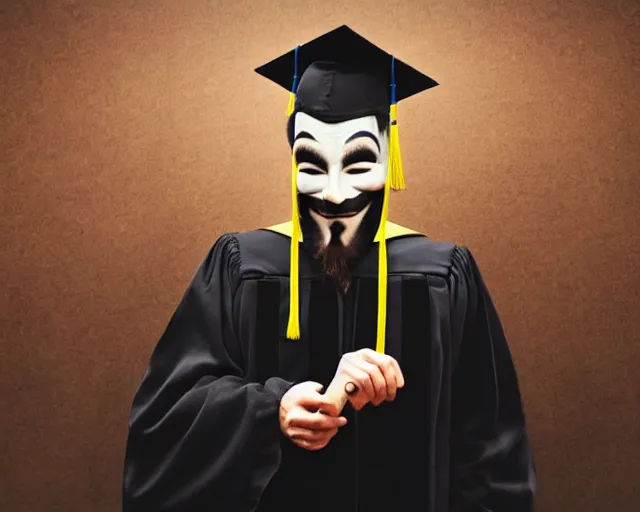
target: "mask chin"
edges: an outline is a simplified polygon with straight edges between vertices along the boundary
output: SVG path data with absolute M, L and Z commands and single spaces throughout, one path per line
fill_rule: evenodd
M 384 197 L 384 189 L 372 192 L 364 192 L 353 200 L 353 204 L 347 204 L 346 209 L 352 208 L 354 204 L 361 205 L 366 203 L 362 210 L 362 214 L 359 219 L 355 216 L 346 218 L 341 217 L 327 218 L 316 212 L 330 211 L 335 213 L 336 205 L 302 194 L 298 195 L 303 236 L 303 249 L 319 262 L 326 274 L 336 280 L 336 284 L 346 293 L 350 285 L 352 270 L 360 259 L 370 250 L 380 222 Z

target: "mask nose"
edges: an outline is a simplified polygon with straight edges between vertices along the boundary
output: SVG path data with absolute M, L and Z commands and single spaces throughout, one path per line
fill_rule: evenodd
M 345 200 L 344 194 L 340 191 L 339 173 L 329 173 L 329 181 L 326 188 L 322 190 L 321 194 L 322 200 L 328 201 L 335 204 L 342 204 Z

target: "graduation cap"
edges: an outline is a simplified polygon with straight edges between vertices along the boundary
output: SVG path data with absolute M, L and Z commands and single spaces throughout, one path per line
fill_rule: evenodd
M 387 286 L 386 231 L 389 191 L 405 189 L 397 126 L 397 102 L 438 85 L 436 81 L 386 52 L 347 26 L 343 25 L 259 67 L 255 71 L 289 91 L 289 102 L 286 113 L 290 116 L 299 111 L 325 122 L 339 122 L 371 115 L 389 114 L 389 163 L 380 225 L 374 240 L 379 243 L 378 336 L 376 349 L 383 353 L 386 322 L 386 292 Z M 290 264 L 290 307 L 287 337 L 291 339 L 300 338 L 298 273 L 299 243 L 302 239 L 297 194 L 297 164 L 292 154 L 292 234 Z
M 347 26 L 343 25 L 259 67 L 255 71 L 289 91 L 292 100 L 297 94 L 296 110 L 305 112 L 326 122 L 339 121 L 360 117 L 382 109 L 388 111 L 390 105 L 438 85 L 434 80 L 376 46 Z M 294 109 L 291 101 L 288 114 Z

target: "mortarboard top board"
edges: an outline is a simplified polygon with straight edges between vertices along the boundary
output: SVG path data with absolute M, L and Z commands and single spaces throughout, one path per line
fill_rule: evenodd
M 436 81 L 398 59 L 370 42 L 347 26 L 343 25 L 259 67 L 255 71 L 296 95 L 296 111 L 304 111 L 328 121 L 339 121 L 389 109 L 389 105 L 402 100 L 438 85 Z M 391 85 L 395 78 L 395 102 L 391 98 Z M 296 71 L 298 80 L 294 83 Z M 392 62 L 394 71 L 392 77 Z

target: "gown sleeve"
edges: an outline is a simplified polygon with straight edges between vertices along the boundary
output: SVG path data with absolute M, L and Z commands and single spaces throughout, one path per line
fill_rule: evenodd
M 452 329 L 458 344 L 452 380 L 452 407 L 450 512 L 529 512 L 533 511 L 536 482 L 534 463 L 527 430 L 517 375 L 499 317 L 473 256 L 467 248 L 455 247 L 450 278 L 452 305 Z
M 125 458 L 123 486 L 123 512 L 191 511 L 248 512 L 256 508 L 262 492 L 278 469 L 281 457 L 278 412 L 280 399 L 293 383 L 272 377 L 263 384 L 248 381 L 243 370 L 242 351 L 236 334 L 234 303 L 240 283 L 239 276 L 240 257 L 236 239 L 231 235 L 225 235 L 217 241 L 196 273 L 152 354 L 147 371 L 133 400 Z

